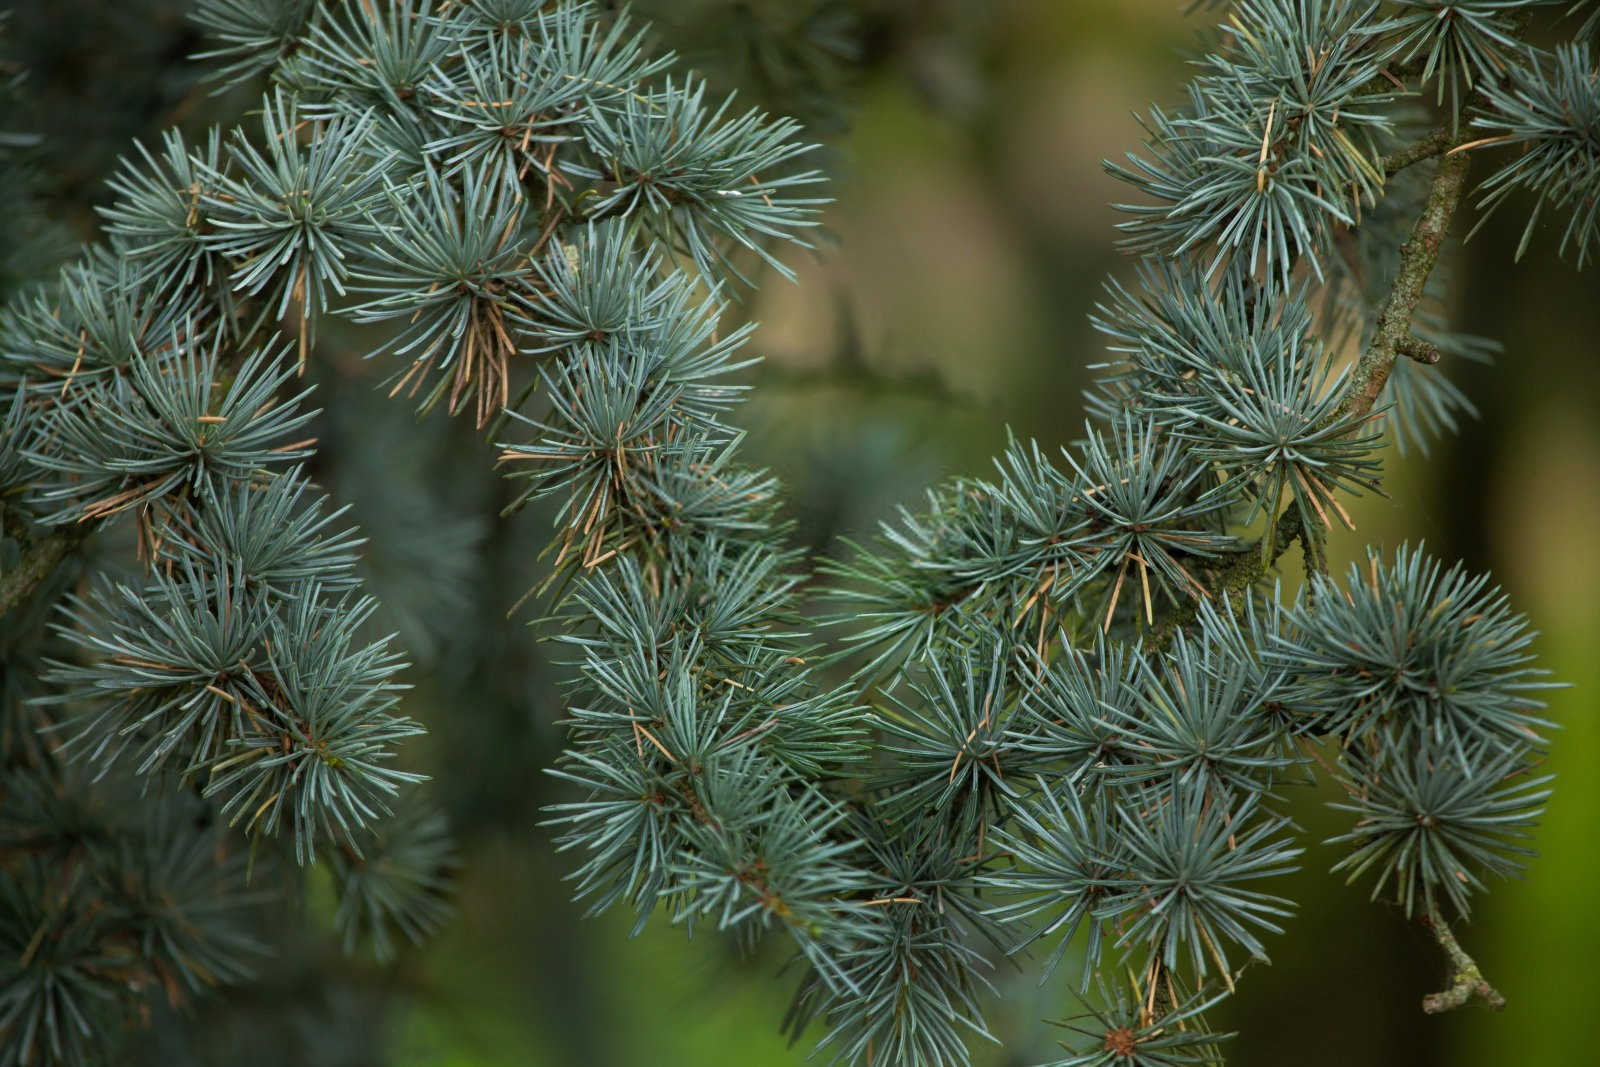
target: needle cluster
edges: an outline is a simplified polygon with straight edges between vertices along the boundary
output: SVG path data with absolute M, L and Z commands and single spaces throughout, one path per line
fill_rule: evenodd
M 1521 193 L 1570 218 L 1563 241 L 1583 260 L 1596 233 L 1595 76 L 1586 44 L 1538 55 L 1522 33 L 1542 2 L 1230 2 L 1181 108 L 1150 113 L 1145 154 L 1109 168 L 1136 192 L 1124 229 L 1140 263 L 1095 316 L 1110 349 L 1076 442 L 1011 441 L 990 476 L 953 478 L 841 560 L 808 571 L 791 544 L 777 480 L 742 461 L 735 411 L 750 333 L 732 301 L 818 226 L 821 176 L 797 122 L 745 108 L 652 52 L 643 27 L 603 5 L 535 0 L 206 0 L 198 6 L 219 85 L 260 88 L 260 110 L 238 129 L 135 148 L 112 179 L 104 243 L 0 312 L 0 477 L 8 553 L 3 585 L 5 815 L 0 821 L 0 939 L 11 945 L 0 1009 L 0 1060 L 94 1064 L 158 986 L 171 1000 L 244 977 L 254 946 L 237 925 L 263 905 L 239 879 L 240 856 L 279 849 L 285 871 L 325 863 L 345 944 L 387 958 L 444 922 L 457 850 L 412 767 L 398 642 L 371 630 L 360 534 L 317 485 L 306 370 L 318 366 L 320 323 L 347 323 L 396 396 L 473 416 L 511 481 L 508 513 L 540 501 L 554 522 L 546 579 L 526 594 L 567 659 L 566 748 L 551 770 L 569 792 L 545 814 L 582 902 L 754 940 L 785 937 L 800 975 L 785 1029 L 841 1063 L 965 1064 L 981 1038 L 996 960 L 1038 950 L 1101 992 L 1058 1065 L 1216 1063 L 1205 1015 L 1292 924 L 1294 907 L 1276 888 L 1305 852 L 1284 794 L 1326 773 L 1352 817 L 1337 866 L 1436 929 L 1454 968 L 1493 993 L 1449 931 L 1490 876 L 1517 873 L 1547 784 L 1530 772 L 1546 745 L 1529 629 L 1489 581 L 1405 547 L 1334 583 L 1326 564 L 1329 535 L 1352 525 L 1345 498 L 1382 491 L 1384 440 L 1452 426 L 1466 398 L 1410 379 L 1482 344 L 1445 340 L 1434 268 L 1467 190 L 1467 152 L 1518 149 L 1476 192 L 1486 208 Z M 125 521 L 138 536 L 120 571 L 78 552 L 87 534 Z M 1298 599 L 1280 596 L 1276 568 L 1296 542 L 1307 573 Z M 75 803 L 88 777 L 91 797 L 142 797 L 101 823 Z M 438 535 L 437 551 L 467 552 L 470 538 Z M 80 584 L 65 559 L 109 572 Z M 813 592 L 837 610 L 809 620 Z

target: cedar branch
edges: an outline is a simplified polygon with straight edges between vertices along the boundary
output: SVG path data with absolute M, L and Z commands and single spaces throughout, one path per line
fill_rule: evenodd
M 17 564 L 0 575 L 0 616 L 7 614 L 15 607 L 25 604 L 35 591 L 82 542 L 87 536 L 88 528 L 81 526 L 57 527 L 42 538 L 33 538 L 19 528 L 7 529 L 6 534 L 18 540 L 22 547 L 21 557 Z
M 1451 982 L 1447 989 L 1424 997 L 1422 1004 L 1424 1013 L 1437 1014 L 1464 1006 L 1473 996 L 1481 996 L 1491 1009 L 1502 1010 L 1506 1005 L 1506 999 L 1484 977 L 1477 963 L 1460 945 L 1453 933 L 1435 908 L 1431 908 L 1423 921 L 1431 930 L 1451 963 Z

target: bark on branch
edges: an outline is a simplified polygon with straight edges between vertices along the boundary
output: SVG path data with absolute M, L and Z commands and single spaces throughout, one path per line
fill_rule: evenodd
M 85 539 L 89 531 L 87 526 L 57 527 L 44 536 L 36 539 L 23 534 L 17 538 L 22 547 L 22 555 L 17 565 L 0 574 L 0 616 L 7 614 L 14 608 L 26 604 L 34 592 Z
M 1423 997 L 1422 1008 L 1425 1013 L 1436 1014 L 1462 1007 L 1474 996 L 1482 997 L 1491 1009 L 1500 1010 L 1506 1006 L 1506 999 L 1486 980 L 1474 959 L 1464 951 L 1448 926 L 1435 908 L 1431 908 L 1424 920 L 1450 961 L 1451 981 L 1448 989 Z
M 1422 300 L 1426 283 L 1436 264 L 1450 224 L 1462 198 L 1469 161 L 1465 152 L 1443 154 L 1422 210 L 1407 241 L 1401 247 L 1401 259 L 1391 291 L 1380 309 L 1372 338 L 1356 366 L 1339 409 L 1339 416 L 1364 416 L 1370 412 L 1386 384 L 1397 357 L 1411 345 L 1411 323 Z

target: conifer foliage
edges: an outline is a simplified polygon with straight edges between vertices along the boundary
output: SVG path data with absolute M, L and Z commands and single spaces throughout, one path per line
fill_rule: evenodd
M 1112 284 L 1097 319 L 1114 357 L 1090 399 L 1082 439 L 1059 451 L 1014 441 L 990 478 L 958 478 L 823 573 L 838 615 L 808 625 L 775 480 L 741 462 L 732 410 L 748 327 L 728 327 L 727 295 L 807 241 L 825 198 L 799 126 L 721 98 L 653 52 L 631 19 L 576 0 L 199 0 L 217 84 L 261 88 L 260 106 L 234 130 L 134 148 L 112 181 L 103 242 L 0 314 L 4 816 L 0 820 L 0 1063 L 101 1063 L 153 994 L 176 1004 L 210 986 L 246 981 L 260 952 L 248 923 L 302 864 L 326 863 L 346 944 L 388 956 L 445 919 L 454 847 L 405 758 L 404 653 L 365 624 L 375 609 L 356 572 L 362 538 L 315 482 L 304 371 L 330 316 L 361 324 L 397 400 L 471 414 L 517 487 L 513 507 L 548 499 L 556 521 L 549 578 L 533 595 L 572 662 L 567 750 L 552 770 L 572 791 L 547 817 L 587 906 L 792 943 L 802 972 L 786 1028 L 838 1063 L 958 1065 L 988 1037 L 989 970 L 1007 950 L 1078 964 L 1088 1014 L 1071 1021 L 1061 1065 L 1217 1063 L 1206 1014 L 1293 924 L 1294 905 L 1274 889 L 1305 849 L 1282 809 L 1284 786 L 1331 772 L 1352 818 L 1336 868 L 1434 929 L 1453 971 L 1428 1011 L 1499 997 L 1450 930 L 1494 876 L 1516 874 L 1549 786 L 1535 771 L 1547 741 L 1529 627 L 1489 582 L 1410 547 L 1371 554 L 1342 584 L 1327 573 L 1326 542 L 1352 494 L 1381 491 L 1384 434 L 1419 442 L 1462 408 L 1437 362 L 1485 348 L 1444 328 L 1435 265 L 1469 202 L 1554 220 L 1581 265 L 1600 226 L 1600 82 L 1587 40 L 1540 53 L 1529 26 L 1565 29 L 1566 0 L 1247 0 L 1199 5 L 1219 24 L 1182 107 L 1150 113 L 1142 151 L 1108 167 L 1132 186 L 1126 244 L 1142 258 L 1133 281 Z M 84 552 L 87 535 L 117 525 L 134 535 L 127 567 Z M 1291 544 L 1305 560 L 1305 591 L 1286 601 L 1273 577 Z M 1500 167 L 1473 188 L 1467 170 L 1481 151 Z

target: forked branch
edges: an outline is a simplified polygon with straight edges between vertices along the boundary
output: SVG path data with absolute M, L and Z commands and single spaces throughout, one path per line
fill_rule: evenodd
M 1450 961 L 1451 973 L 1450 985 L 1447 989 L 1424 997 L 1422 1004 L 1424 1013 L 1438 1014 L 1464 1006 L 1475 996 L 1481 997 L 1491 1009 L 1500 1010 L 1506 1006 L 1506 999 L 1484 977 L 1476 961 L 1462 948 L 1449 927 L 1439 914 L 1437 908 L 1431 908 L 1423 921 L 1432 931 L 1436 939 Z

